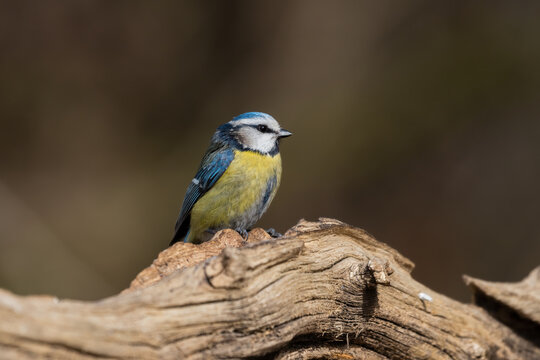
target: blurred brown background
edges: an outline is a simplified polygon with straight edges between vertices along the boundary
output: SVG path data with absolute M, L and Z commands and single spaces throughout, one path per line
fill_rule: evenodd
M 70 298 L 97 299 L 118 292 L 167 245 L 187 186 L 216 126 L 247 110 L 272 113 L 294 136 L 282 142 L 284 173 L 281 190 L 260 224 L 284 231 L 302 218 L 333 217 L 363 228 L 416 262 L 415 277 L 434 289 L 464 301 L 469 297 L 460 277 L 464 273 L 491 280 L 515 281 L 540 263 L 540 70 L 540 1 L 403 1 L 397 2 L 307 1 L 18 1 L 0 3 L 0 286 L 20 294 L 48 293 Z

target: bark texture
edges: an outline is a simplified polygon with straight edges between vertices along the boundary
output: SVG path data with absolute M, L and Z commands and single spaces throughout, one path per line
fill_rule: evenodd
M 466 277 L 475 297 L 476 304 L 463 304 L 436 293 L 417 282 L 410 275 L 414 264 L 393 249 L 361 230 L 331 219 L 322 219 L 317 222 L 302 221 L 279 239 L 271 239 L 261 230 L 253 231 L 246 242 L 232 230 L 221 231 L 209 242 L 199 246 L 179 243 L 161 253 L 151 266 L 139 274 L 129 289 L 118 295 L 96 302 L 65 300 L 44 296 L 19 297 L 4 290 L 0 290 L 0 358 L 34 359 L 47 357 L 76 359 L 97 358 L 126 359 L 133 358 L 156 359 L 239 359 L 243 358 L 312 359 L 540 359 L 538 310 L 540 289 L 540 269 L 536 269 L 528 278 L 517 284 L 492 283 Z

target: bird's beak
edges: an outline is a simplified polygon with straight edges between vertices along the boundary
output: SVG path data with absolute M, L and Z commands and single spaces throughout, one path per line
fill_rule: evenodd
M 281 129 L 278 136 L 280 138 L 284 138 L 292 135 L 292 133 L 284 129 Z

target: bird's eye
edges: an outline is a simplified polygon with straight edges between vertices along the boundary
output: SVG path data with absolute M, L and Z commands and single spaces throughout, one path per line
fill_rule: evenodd
M 258 125 L 257 128 L 257 130 L 263 133 L 264 133 L 268 132 L 268 127 L 265 125 Z

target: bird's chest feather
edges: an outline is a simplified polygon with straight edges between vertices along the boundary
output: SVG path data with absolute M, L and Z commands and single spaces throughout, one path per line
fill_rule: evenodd
M 232 192 L 245 193 L 253 193 L 255 196 L 265 190 L 268 181 L 272 178 L 277 177 L 278 182 L 281 175 L 281 159 L 279 154 L 274 156 L 264 155 L 249 151 L 236 151 L 234 159 L 230 165 L 216 185 L 220 186 Z
M 195 206 L 193 210 L 195 217 L 199 214 L 205 217 L 204 223 L 210 222 L 215 224 L 224 223 L 234 224 L 240 227 L 248 226 L 259 218 L 266 209 L 277 191 L 281 176 L 281 159 L 279 154 L 271 156 L 249 151 L 235 151 L 235 158 L 221 177 L 212 188 Z

